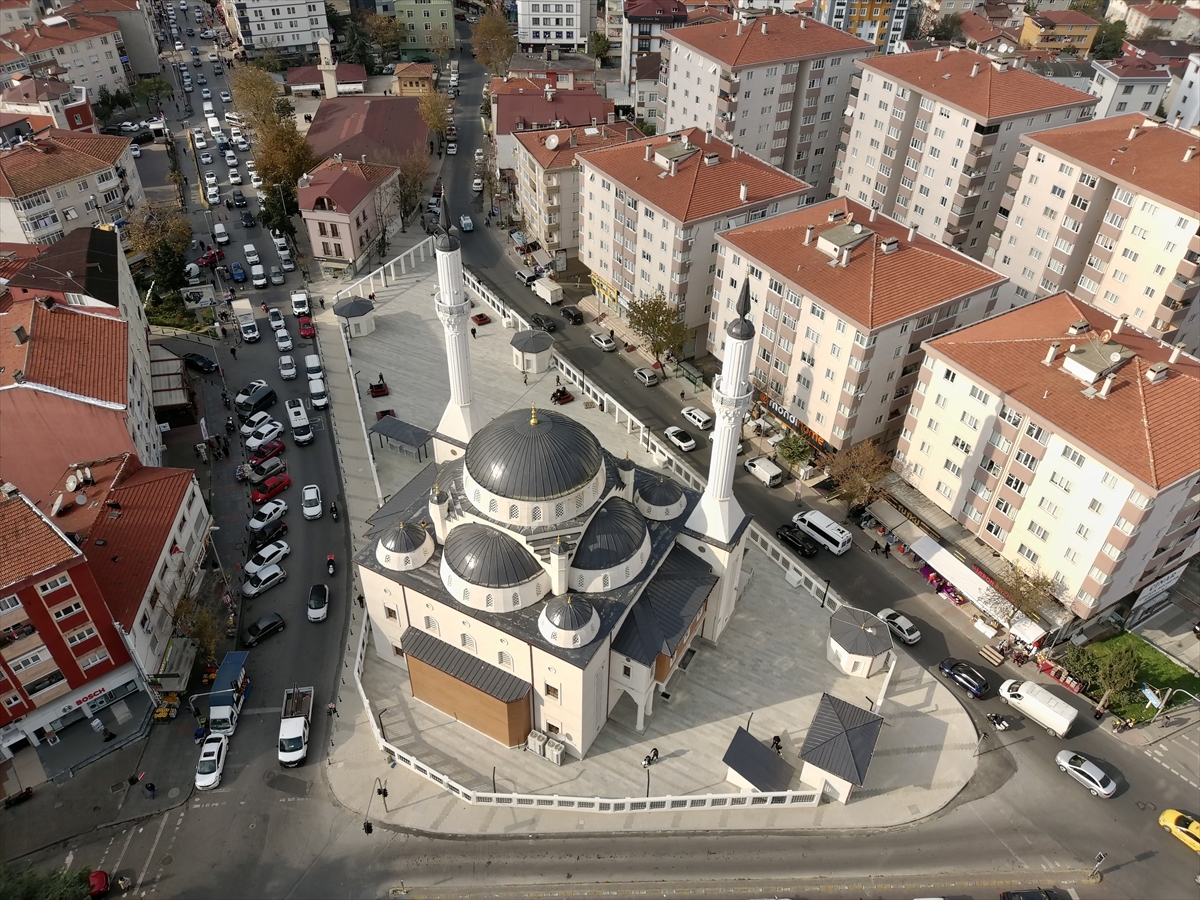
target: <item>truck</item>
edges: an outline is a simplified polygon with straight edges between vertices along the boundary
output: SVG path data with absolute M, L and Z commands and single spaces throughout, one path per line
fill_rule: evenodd
M 563 290 L 562 286 L 551 280 L 546 278 L 540 278 L 535 281 L 531 285 L 534 292 L 548 304 L 553 306 L 562 303 L 563 299 Z
M 210 704 L 208 727 L 210 732 L 232 736 L 237 727 L 240 714 L 249 690 L 250 682 L 246 669 L 249 653 L 245 651 L 233 651 L 226 654 L 211 684 L 213 689 L 209 696 Z
M 278 758 L 280 765 L 287 767 L 295 767 L 306 759 L 314 692 L 313 686 L 301 687 L 294 686 L 286 690 L 281 711 L 281 718 L 278 743 Z
M 250 343 L 258 341 L 260 337 L 252 305 L 247 297 L 235 298 L 232 302 L 232 309 L 237 319 L 242 338 L 245 342 Z

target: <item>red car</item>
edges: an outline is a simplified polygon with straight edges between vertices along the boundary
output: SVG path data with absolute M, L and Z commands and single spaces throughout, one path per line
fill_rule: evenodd
M 279 438 L 265 443 L 258 448 L 249 458 L 249 465 L 258 465 L 266 460 L 279 455 L 285 448 L 283 441 Z
M 299 333 L 302 338 L 312 338 L 315 333 L 311 317 L 307 316 L 303 316 L 298 319 Z
M 217 248 L 209 248 L 202 256 L 197 259 L 196 264 L 201 267 L 210 267 L 215 266 L 218 260 L 223 260 L 225 255 L 223 251 Z
M 291 478 L 286 474 L 266 478 L 254 491 L 251 496 L 252 502 L 256 504 L 261 504 L 281 493 L 291 485 Z
M 480 326 L 488 324 L 492 321 L 488 315 L 484 313 L 480 313 L 472 316 L 471 321 L 476 325 Z

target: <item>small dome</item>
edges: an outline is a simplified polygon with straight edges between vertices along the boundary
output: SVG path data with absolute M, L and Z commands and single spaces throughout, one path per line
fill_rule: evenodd
M 603 463 L 603 455 L 599 442 L 587 428 L 555 410 L 532 410 L 516 410 L 499 416 L 479 431 L 469 442 L 465 458 L 466 471 L 482 488 L 506 499 L 533 501 L 559 498 L 583 487 L 595 478 Z
M 678 483 L 661 475 L 658 479 L 648 482 L 638 489 L 638 496 L 649 505 L 663 507 L 670 506 L 679 501 L 683 496 L 683 489 Z
M 434 550 L 434 540 L 421 525 L 414 523 L 402 523 L 386 530 L 377 542 L 375 554 L 379 564 L 394 571 L 407 571 L 418 568 L 430 559 Z
M 481 524 L 471 523 L 454 528 L 447 536 L 444 544 L 443 559 L 453 573 L 470 584 L 492 588 L 513 587 L 530 581 L 543 572 L 539 563 L 519 542 L 504 532 Z
M 632 558 L 641 547 L 647 531 L 645 520 L 637 508 L 623 498 L 615 496 L 609 498 L 593 517 L 582 537 L 572 562 L 573 569 L 596 570 L 611 568 Z
M 513 348 L 524 353 L 540 353 L 549 350 L 553 345 L 553 339 L 549 333 L 541 330 L 533 331 L 517 331 L 509 342 Z
M 545 639 L 556 646 L 564 648 L 580 647 L 588 644 L 599 634 L 600 618 L 598 613 L 590 602 L 580 597 L 567 595 L 553 598 L 545 604 L 538 618 L 538 630 Z

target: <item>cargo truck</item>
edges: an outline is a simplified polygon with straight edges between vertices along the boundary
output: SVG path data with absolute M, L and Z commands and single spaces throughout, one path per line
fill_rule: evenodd
M 250 343 L 258 341 L 260 337 L 252 305 L 247 298 L 242 297 L 232 300 L 232 309 L 237 319 L 242 338 L 245 342 Z
M 278 758 L 280 765 L 287 767 L 297 766 L 306 759 L 314 692 L 314 688 L 310 686 L 301 688 L 294 686 L 286 690 L 281 711 L 281 718 L 278 743 Z
M 563 290 L 562 286 L 547 278 L 541 278 L 532 283 L 532 290 L 549 305 L 556 305 L 562 303 L 563 299 Z
M 245 667 L 249 655 L 248 651 L 234 651 L 226 654 L 212 683 L 212 691 L 209 696 L 210 708 L 208 725 L 210 732 L 230 736 L 235 732 L 250 683 Z

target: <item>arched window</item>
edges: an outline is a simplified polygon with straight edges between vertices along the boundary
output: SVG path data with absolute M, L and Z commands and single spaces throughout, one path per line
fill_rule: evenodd
M 561 502 L 557 502 L 555 505 L 555 518 L 561 518 L 564 516 L 565 510 L 564 504 Z
M 583 505 L 584 500 L 584 496 L 582 492 L 576 496 L 575 501 L 575 505 L 577 510 L 581 509 Z
M 602 577 L 602 587 L 607 590 L 610 586 L 610 577 L 608 573 L 604 573 Z
M 542 517 L 542 508 L 539 506 L 535 506 L 532 511 L 532 519 L 535 523 L 541 521 Z
M 624 568 L 624 578 L 629 579 L 631 575 L 630 568 L 627 564 Z
M 512 657 L 507 651 L 500 651 L 498 655 L 498 663 L 501 667 L 509 669 L 510 671 L 514 670 L 514 662 Z
M 488 610 L 494 608 L 494 601 L 493 597 L 490 593 L 486 597 L 485 602 L 485 606 Z
M 472 635 L 463 632 L 460 636 L 460 641 L 462 648 L 473 653 L 477 651 L 476 642 Z
M 437 622 L 433 617 L 426 615 L 424 618 L 424 626 L 425 630 L 433 633 L 436 635 L 440 635 L 440 629 Z
M 411 565 L 411 557 L 407 555 L 403 559 L 403 566 L 407 568 Z
M 488 512 L 492 514 L 498 513 L 498 502 L 495 498 L 489 499 L 488 508 Z
M 470 597 L 469 588 L 464 587 L 463 589 L 462 602 L 468 605 Z
M 585 582 L 585 577 L 582 573 L 577 576 L 577 588 L 581 590 L 584 588 Z
M 580 638 L 578 634 L 572 634 L 572 646 L 578 646 L 580 642 Z
M 481 504 L 481 493 L 477 488 L 473 494 L 473 502 L 476 507 L 479 507 Z
M 509 518 L 514 520 L 518 518 L 520 514 L 520 510 L 519 505 L 514 503 L 510 505 L 509 510 Z

